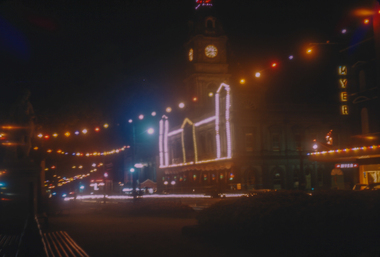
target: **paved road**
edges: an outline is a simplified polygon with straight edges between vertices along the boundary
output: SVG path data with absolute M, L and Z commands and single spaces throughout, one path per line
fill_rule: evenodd
M 61 230 L 66 231 L 91 257 L 118 256 L 179 256 L 190 257 L 230 256 L 246 255 L 248 254 L 240 250 L 206 244 L 199 239 L 186 237 L 181 234 L 182 227 L 196 224 L 195 214 L 188 218 L 172 217 L 162 217 L 152 216 L 138 217 L 124 214 L 116 208 L 117 204 L 108 204 L 113 211 L 100 210 L 100 207 L 107 208 L 102 205 L 96 205 L 88 203 L 79 203 L 76 208 L 70 211 L 66 211 L 61 215 L 49 218 L 49 228 L 43 227 L 45 232 Z M 126 204 L 120 204 L 120 210 L 124 208 Z

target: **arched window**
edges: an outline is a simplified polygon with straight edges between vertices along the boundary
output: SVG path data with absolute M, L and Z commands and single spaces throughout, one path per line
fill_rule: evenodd
M 207 28 L 210 29 L 214 28 L 214 25 L 212 20 L 208 20 L 207 23 Z
M 205 24 L 207 29 L 211 29 L 215 28 L 215 21 L 214 19 L 210 17 L 211 18 L 206 19 L 206 24 Z

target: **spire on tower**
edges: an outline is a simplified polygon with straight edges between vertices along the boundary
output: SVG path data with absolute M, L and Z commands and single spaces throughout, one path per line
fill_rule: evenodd
M 212 0 L 195 0 L 197 5 L 196 6 L 195 8 L 196 10 L 202 6 L 206 6 L 209 7 L 213 6 L 212 4 Z

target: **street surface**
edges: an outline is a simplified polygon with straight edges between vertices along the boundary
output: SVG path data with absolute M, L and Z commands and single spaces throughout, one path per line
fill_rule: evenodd
M 134 203 L 130 202 L 110 203 L 105 204 L 99 203 L 77 202 L 75 208 L 68 210 L 64 210 L 61 214 L 49 218 L 49 228 L 42 224 L 42 228 L 44 232 L 60 231 L 66 231 L 91 257 L 118 256 L 187 256 L 191 257 L 228 256 L 246 255 L 247 253 L 238 249 L 229 249 L 228 246 L 222 247 L 207 243 L 195 237 L 188 237 L 181 234 L 181 229 L 185 226 L 197 225 L 196 212 L 186 217 L 177 217 L 169 215 L 167 217 L 151 215 L 141 217 L 122 214 L 124 209 L 128 206 Z M 215 202 L 216 199 L 208 199 L 208 201 L 202 200 L 203 207 Z M 186 201 L 195 206 L 196 200 L 187 199 Z

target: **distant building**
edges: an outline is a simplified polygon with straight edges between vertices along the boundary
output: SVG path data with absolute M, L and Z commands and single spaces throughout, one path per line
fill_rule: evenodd
M 380 182 L 380 93 L 379 89 L 380 83 L 380 15 L 378 12 L 380 6 L 378 2 L 374 7 L 374 14 L 371 20 L 373 29 L 368 24 L 365 37 L 359 42 L 341 50 L 342 56 L 341 64 L 337 68 L 338 78 L 340 90 L 341 114 L 347 118 L 350 125 L 351 139 L 341 147 L 336 147 L 332 148 L 328 151 L 318 151 L 310 154 L 310 160 L 323 164 L 333 164 L 334 168 L 331 172 L 332 187 L 343 189 L 351 189 L 354 183 L 364 183 L 364 184 Z
M 347 136 L 347 130 L 343 123 L 343 117 L 338 114 L 338 106 L 279 105 L 265 102 L 265 88 L 244 81 L 240 83 L 248 83 L 244 87 L 231 81 L 227 59 L 227 39 L 219 20 L 209 13 L 209 6 L 204 7 L 200 6 L 194 23 L 191 23 L 191 37 L 185 45 L 188 62 L 187 76 L 184 81 L 186 95 L 194 101 L 183 113 L 183 117 L 164 116 L 160 122 L 159 149 L 159 168 L 157 172 L 157 182 L 158 192 L 198 193 L 243 191 L 266 188 L 273 189 L 301 189 L 330 188 L 333 163 L 318 163 L 307 158 L 307 153 L 314 151 L 315 139 L 319 148 L 330 149 L 331 145 L 317 142 L 326 142 L 326 135 L 332 130 L 333 145 L 340 147 Z

